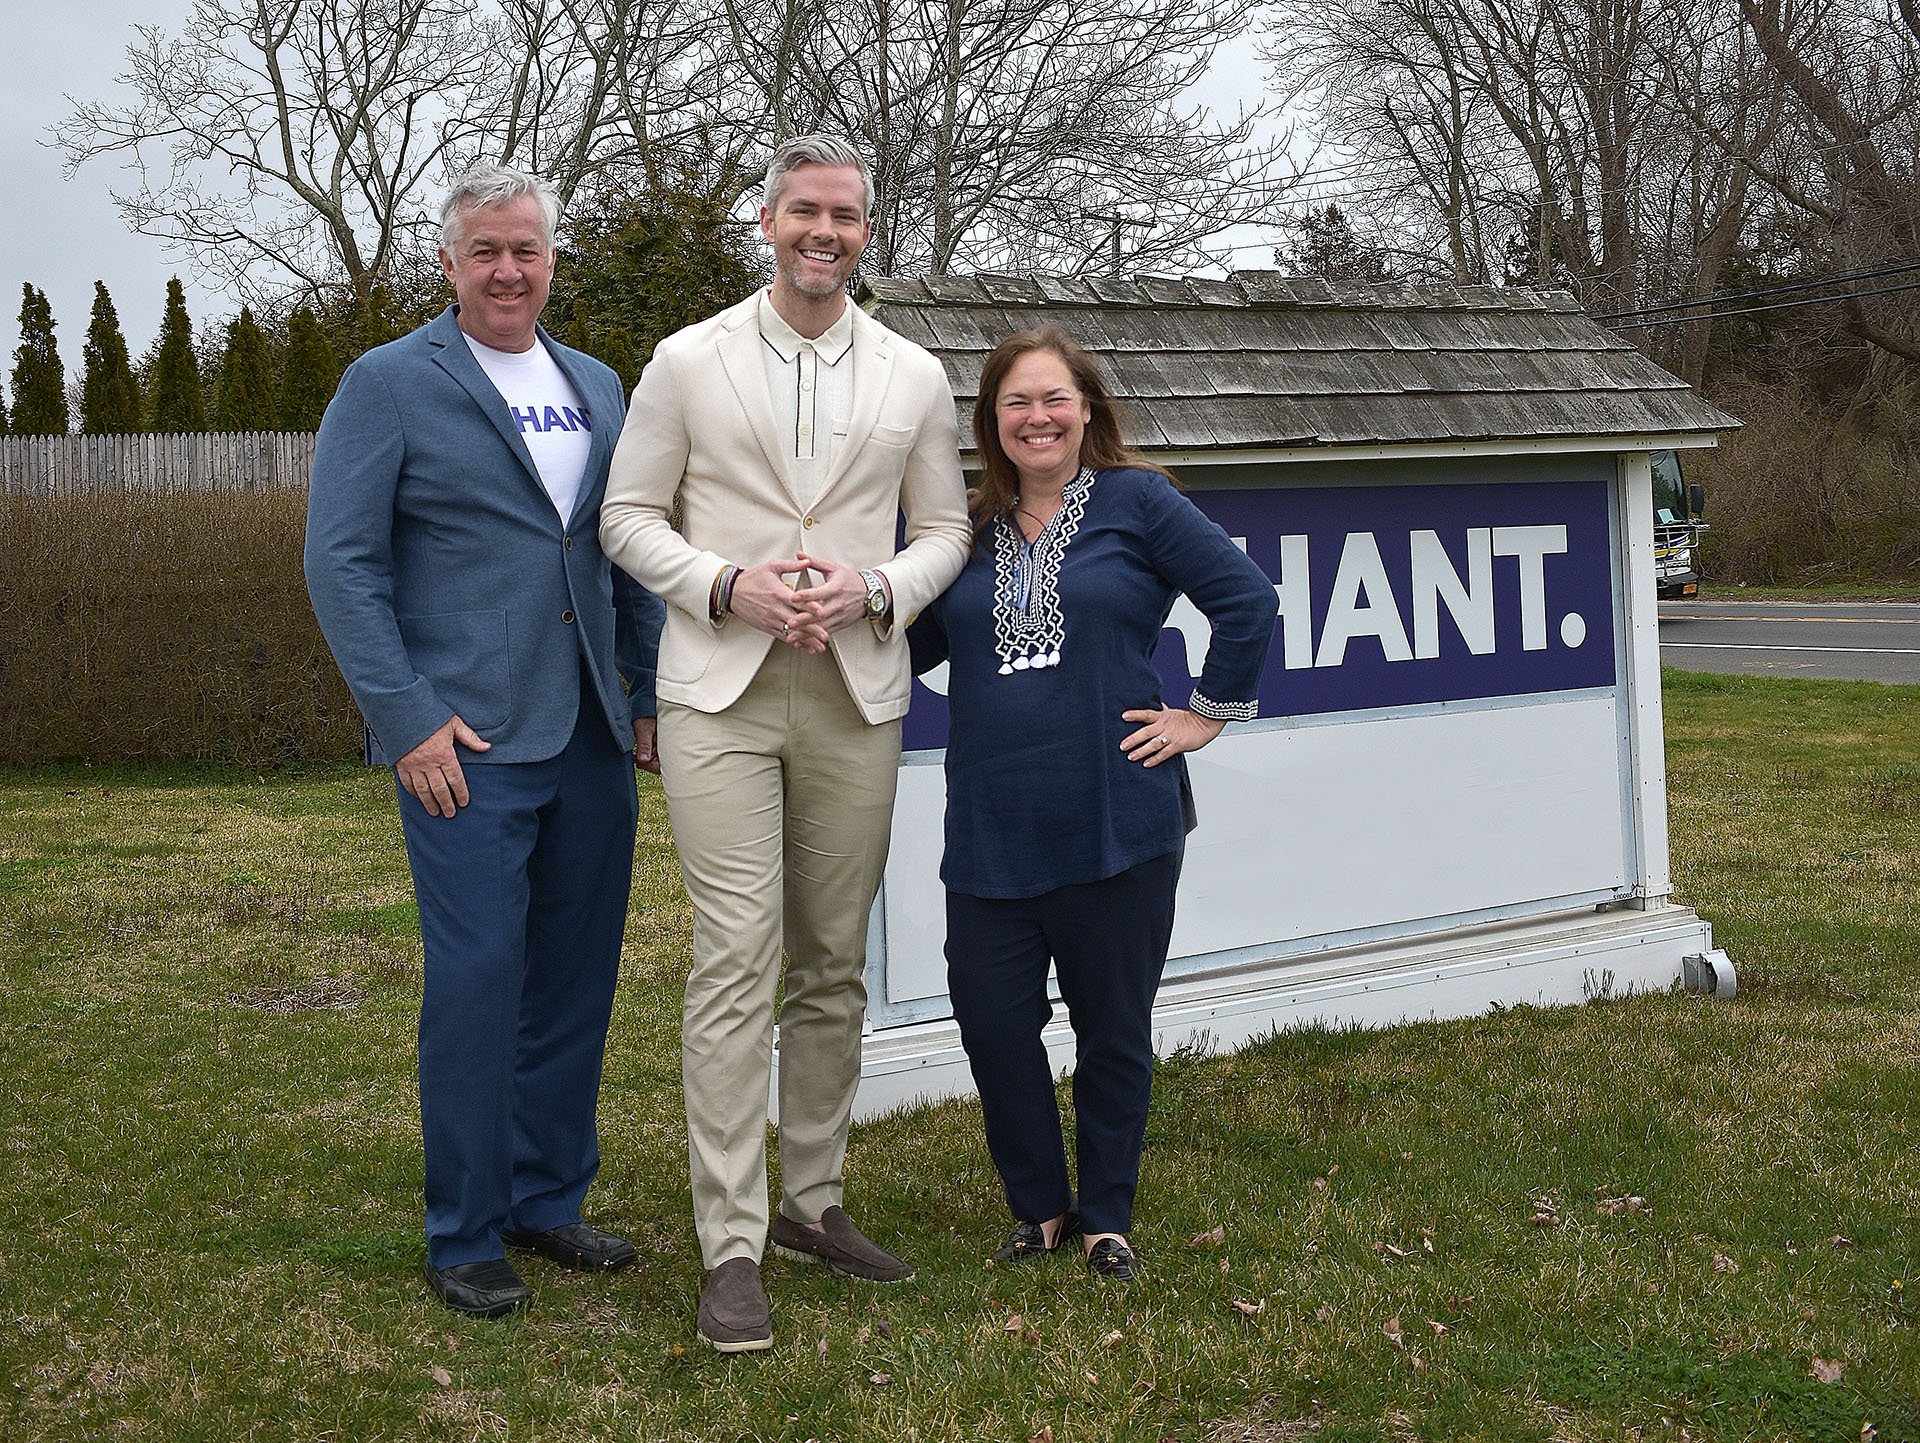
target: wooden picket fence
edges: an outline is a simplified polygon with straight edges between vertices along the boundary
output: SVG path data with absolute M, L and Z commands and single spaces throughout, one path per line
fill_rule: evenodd
M 0 437 L 0 494 L 58 496 L 132 490 L 162 492 L 213 490 L 251 491 L 307 486 L 316 442 L 314 433 L 237 432 L 229 433 L 16 436 Z

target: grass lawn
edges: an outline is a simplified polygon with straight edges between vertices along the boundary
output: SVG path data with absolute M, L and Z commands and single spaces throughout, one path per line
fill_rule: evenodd
M 643 786 L 641 859 L 602 1109 L 604 1166 L 591 1214 L 636 1238 L 642 1261 L 613 1277 L 581 1277 L 529 1260 L 536 1308 L 508 1323 L 467 1322 L 433 1304 L 420 1280 L 419 1157 L 411 1057 L 421 955 L 389 780 L 357 768 L 274 775 L 69 769 L 0 773 L 0 1029 L 9 1104 L 0 1123 L 0 1437 L 8 1440 L 749 1439 L 1269 1442 L 1300 1439 L 1920 1439 L 1920 688 L 1667 673 L 1668 749 L 1678 894 L 1711 919 L 1743 982 L 1731 1003 L 1672 994 L 1373 1032 L 1288 1034 L 1231 1057 L 1176 1057 L 1159 1074 L 1136 1231 L 1146 1282 L 1095 1286 L 1066 1258 L 1018 1271 L 983 1269 L 1007 1222 L 971 1104 L 924 1109 L 855 1130 L 849 1196 L 864 1227 L 911 1253 L 920 1277 L 883 1290 L 769 1260 L 775 1351 L 725 1360 L 697 1346 L 691 1324 L 701 1274 L 688 1214 L 676 1018 L 691 926 L 656 785 Z

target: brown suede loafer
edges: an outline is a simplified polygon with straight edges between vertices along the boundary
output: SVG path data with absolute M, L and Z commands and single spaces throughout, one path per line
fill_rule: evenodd
M 912 1266 L 871 1242 L 860 1233 L 840 1206 L 830 1206 L 822 1213 L 820 1231 L 792 1221 L 781 1214 L 776 1216 L 770 1228 L 770 1238 L 777 1252 L 798 1261 L 828 1266 L 837 1275 L 879 1282 L 897 1282 L 913 1277 Z
M 764 1350 L 772 1346 L 769 1306 L 756 1263 L 751 1258 L 741 1257 L 727 1260 L 709 1272 L 698 1306 L 697 1327 L 701 1339 L 722 1353 Z
M 533 1235 L 502 1229 L 501 1238 L 508 1246 L 538 1253 L 567 1268 L 583 1271 L 604 1271 L 624 1267 L 636 1258 L 636 1248 L 628 1240 L 583 1222 L 571 1222 Z
M 474 1317 L 498 1318 L 530 1304 L 532 1292 L 510 1265 L 501 1258 L 453 1265 L 439 1270 L 428 1264 L 424 1269 L 426 1279 L 435 1295 L 449 1309 Z

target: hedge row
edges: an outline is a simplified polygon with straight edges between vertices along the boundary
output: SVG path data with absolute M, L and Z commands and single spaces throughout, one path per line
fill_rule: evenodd
M 262 492 L 108 493 L 60 497 L 0 496 L 0 764 L 65 760 L 211 760 L 261 766 L 291 759 L 339 759 L 359 754 L 363 728 L 310 610 L 301 569 L 306 495 L 303 489 Z

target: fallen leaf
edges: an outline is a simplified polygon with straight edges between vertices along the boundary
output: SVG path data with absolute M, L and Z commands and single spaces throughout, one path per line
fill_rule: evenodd
M 1097 1374 L 1091 1371 L 1083 1371 L 1083 1377 L 1086 1382 L 1093 1386 L 1097 1386 L 1099 1382 L 1099 1378 Z
M 1224 1224 L 1219 1224 L 1211 1229 L 1190 1236 L 1187 1244 L 1188 1248 L 1214 1247 L 1222 1244 L 1225 1236 Z
M 1153 1381 L 1139 1378 L 1133 1386 L 1134 1393 L 1143 1395 L 1151 1393 L 1155 1390 L 1156 1385 Z
M 1398 1348 L 1405 1348 L 1404 1333 L 1399 1316 L 1395 1315 L 1388 1320 L 1383 1326 L 1383 1332 L 1392 1344 Z
M 1218 1259 L 1218 1270 L 1223 1273 L 1229 1272 L 1230 1267 L 1230 1261 L 1228 1257 L 1223 1256 Z
M 1399 1259 L 1404 1259 L 1410 1256 L 1408 1252 L 1392 1244 L 1381 1241 L 1376 1241 L 1375 1247 L 1376 1254 L 1387 1254 Z
M 1450 1331 L 1447 1325 L 1436 1320 L 1428 1319 L 1427 1325 L 1436 1335 L 1442 1335 Z
M 1840 1235 L 1835 1235 L 1831 1240 L 1831 1246 L 1842 1249 L 1849 1249 L 1855 1246 L 1854 1241 L 1850 1238 Z
M 457 1351 L 460 1345 L 460 1340 L 454 1335 L 443 1332 L 441 1336 L 449 1351 Z
M 1332 1321 L 1336 1316 L 1336 1311 L 1331 1305 L 1322 1303 L 1316 1310 L 1315 1315 L 1316 1320 L 1324 1324 Z
M 1110 1348 L 1122 1341 L 1126 1335 L 1121 1331 L 1115 1330 L 1109 1332 L 1102 1340 L 1102 1346 Z
M 1711 1267 L 1713 1272 L 1730 1275 L 1738 1273 L 1740 1269 L 1738 1263 L 1728 1256 L 1717 1251 L 1713 1254 Z
M 1428 1371 L 1428 1364 L 1423 1358 L 1417 1355 L 1413 1355 L 1410 1359 L 1411 1364 L 1416 1371 L 1423 1373 Z
M 870 1374 L 870 1383 L 876 1386 L 890 1385 L 893 1380 L 892 1374 L 876 1372 Z
M 1816 1357 L 1812 1359 L 1810 1374 L 1816 1381 L 1825 1384 L 1838 1383 L 1845 1372 L 1843 1364 L 1836 1360 L 1827 1360 Z
M 856 1336 L 856 1345 L 863 1346 L 869 1342 L 871 1337 L 871 1329 L 864 1325 L 857 1329 Z
M 1266 1299 L 1264 1298 L 1251 1302 L 1247 1300 L 1237 1298 L 1232 1301 L 1232 1305 L 1235 1310 L 1246 1316 L 1258 1315 L 1264 1311 Z
M 828 1358 L 830 1350 L 828 1338 L 824 1335 L 818 1340 L 817 1347 L 817 1353 L 819 1358 L 824 1361 Z
M 436 1366 L 431 1371 L 430 1375 L 433 1381 L 442 1388 L 450 1388 L 452 1383 L 451 1375 L 445 1368 Z
M 1003 1326 L 1004 1331 L 1018 1333 L 1026 1326 L 1021 1314 L 1012 1314 Z
M 1330 1178 L 1340 1171 L 1340 1164 L 1335 1164 L 1328 1167 L 1326 1175 Z
M 1596 1212 L 1611 1216 L 1619 1216 L 1630 1213 L 1642 1212 L 1648 1209 L 1647 1198 L 1635 1195 L 1620 1195 L 1618 1196 L 1603 1196 L 1595 1205 Z
M 1055 1435 L 1050 1425 L 1043 1425 L 1041 1429 L 1034 1434 L 1030 1436 L 1029 1443 L 1054 1443 Z
M 1410 1151 L 1403 1151 L 1401 1155 L 1401 1160 L 1407 1162 L 1412 1161 L 1414 1154 Z
M 1328 1186 L 1328 1180 L 1324 1177 L 1317 1177 L 1312 1180 L 1312 1187 L 1318 1190 L 1325 1190 Z
M 1431 1255 L 1434 1251 L 1433 1241 L 1430 1235 L 1422 1238 L 1422 1248 Z

